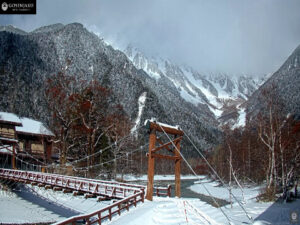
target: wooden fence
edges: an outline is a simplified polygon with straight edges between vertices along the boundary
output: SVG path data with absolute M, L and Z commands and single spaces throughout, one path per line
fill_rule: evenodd
M 55 225 L 63 225 L 70 224 L 75 225 L 77 221 L 89 225 L 93 224 L 97 224 L 101 225 L 102 221 L 106 220 L 107 219 L 111 220 L 113 215 L 116 214 L 121 215 L 122 211 L 126 210 L 128 211 L 130 207 L 134 205 L 136 207 L 138 202 L 144 202 L 144 192 L 142 189 L 141 191 L 131 196 L 127 197 L 112 204 L 95 212 L 83 215 L 75 216 L 59 222 L 55 223 Z
M 56 174 L 16 170 L 6 169 L 0 169 L 0 178 L 12 180 L 19 182 L 24 182 L 46 187 L 49 186 L 56 188 L 75 191 L 112 198 L 121 199 L 114 203 L 93 213 L 81 215 L 69 218 L 63 221 L 56 223 L 58 225 L 70 224 L 74 225 L 78 222 L 82 222 L 89 225 L 97 223 L 101 224 L 103 220 L 107 219 L 111 220 L 113 215 L 116 214 L 120 215 L 122 211 L 127 210 L 132 206 L 137 206 L 137 203 L 144 202 L 145 186 L 132 184 L 122 183 L 111 181 L 104 181 L 85 178 L 60 175 Z M 158 196 L 171 196 L 171 188 L 170 184 L 167 188 L 163 187 L 154 187 L 154 193 Z

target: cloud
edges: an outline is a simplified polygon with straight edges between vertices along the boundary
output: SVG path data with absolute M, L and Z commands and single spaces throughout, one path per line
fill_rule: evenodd
M 37 15 L 16 16 L 8 15 L 0 15 L 0 24 L 6 25 L 11 24 L 26 30 L 32 30 L 41 26 L 60 22 L 65 24 L 73 22 L 79 22 L 100 34 L 103 38 L 119 45 L 124 45 L 131 43 L 148 54 L 155 54 L 182 63 L 188 64 L 203 72 L 222 72 L 230 74 L 246 73 L 255 75 L 273 72 L 278 69 L 291 52 L 300 44 L 300 1 L 294 0 L 241 0 L 230 0 L 226 1 L 212 0 L 131 0 L 126 1 L 120 0 L 55 0 L 47 1 L 37 0 Z

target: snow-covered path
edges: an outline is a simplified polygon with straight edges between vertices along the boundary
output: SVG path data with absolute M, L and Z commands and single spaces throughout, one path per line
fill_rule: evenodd
M 140 205 L 136 209 L 132 209 L 128 212 L 121 215 L 123 216 L 113 218 L 113 222 L 108 223 L 114 225 L 124 224 L 137 225 L 159 225 L 198 224 L 208 224 L 215 225 L 220 224 L 211 217 L 206 214 L 206 211 L 212 212 L 214 216 L 215 215 L 219 216 L 220 221 L 224 219 L 221 214 L 217 213 L 215 208 L 207 204 L 196 199 L 188 199 L 168 198 L 164 198 L 154 197 L 153 202 L 145 201 L 145 203 Z M 201 204 L 201 209 L 198 208 Z M 197 211 L 194 210 L 197 206 Z
M 232 224 L 236 225 L 243 224 L 251 224 L 251 222 L 237 202 L 233 202 L 232 207 L 228 205 L 222 207 L 223 212 L 218 208 L 213 207 L 197 198 L 176 198 L 154 197 L 152 201 L 148 201 L 138 204 L 136 208 L 132 207 L 129 211 L 122 212 L 121 216 L 115 215 L 111 221 L 104 221 L 103 224 L 124 225 L 165 225 L 208 224 L 212 225 L 221 224 Z M 21 191 L 9 192 L 0 190 L 0 223 L 24 223 L 47 222 L 57 221 L 75 214 L 87 213 L 95 211 L 112 203 L 111 201 L 103 202 L 99 202 L 95 199 L 86 199 L 82 196 L 75 196 L 41 188 L 34 186 L 26 185 Z M 253 219 L 267 221 L 265 224 L 276 224 L 280 225 L 289 224 L 291 212 L 300 212 L 300 198 L 291 203 L 283 204 L 270 202 L 266 203 L 256 202 L 255 196 L 259 193 L 259 187 L 249 187 L 244 189 L 244 195 L 245 199 L 241 195 L 240 191 L 234 187 L 233 191 L 238 199 L 243 199 L 243 206 L 247 212 Z M 205 195 L 204 184 L 210 190 L 212 195 L 224 199 L 228 199 L 228 190 L 217 183 L 209 180 L 203 179 L 201 185 L 197 182 L 190 187 L 192 190 Z

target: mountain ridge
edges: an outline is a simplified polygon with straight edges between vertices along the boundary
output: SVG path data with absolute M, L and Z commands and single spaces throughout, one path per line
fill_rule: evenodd
M 115 100 L 120 103 L 131 121 L 135 121 L 139 114 L 139 99 L 144 93 L 145 97 L 145 104 L 140 121 L 154 117 L 163 122 L 175 125 L 180 125 L 202 149 L 208 149 L 218 142 L 220 132 L 216 127 L 217 122 L 207 109 L 200 110 L 194 105 L 184 100 L 178 92 L 174 90 L 169 79 L 165 78 L 158 82 L 143 71 L 134 66 L 124 53 L 108 45 L 96 35 L 90 32 L 80 24 L 75 23 L 66 25 L 52 25 L 39 28 L 25 35 L 4 31 L 0 32 L 0 66 L 0 90 L 6 97 L 0 101 L 0 109 L 24 116 L 35 118 L 48 123 L 49 115 L 44 97 L 45 81 L 52 75 L 64 70 L 67 74 L 86 79 L 97 79 L 104 85 L 111 89 Z
M 183 99 L 195 105 L 199 105 L 201 110 L 206 109 L 208 114 L 210 113 L 216 117 L 221 125 L 228 123 L 232 125 L 236 122 L 238 115 L 239 108 L 259 86 L 263 83 L 265 78 L 254 78 L 245 75 L 237 76 L 230 76 L 224 73 L 214 74 L 203 74 L 186 65 L 178 65 L 173 63 L 169 60 L 166 60 L 159 57 L 147 56 L 136 48 L 129 44 L 124 50 L 124 52 L 137 68 L 144 70 L 149 76 L 156 79 L 158 83 L 160 79 L 165 78 L 171 82 L 174 89 L 178 91 Z M 227 118 L 226 116 L 230 114 L 235 116 Z
M 300 96 L 299 92 L 300 82 L 300 45 L 295 48 L 295 49 L 287 59 L 282 65 L 260 88 L 256 90 L 246 104 L 247 111 L 249 119 L 250 120 L 255 117 L 258 113 L 266 110 L 267 106 L 265 102 L 267 98 L 272 98 L 276 100 L 279 105 L 281 111 L 285 114 L 291 114 L 300 115 Z M 270 96 L 262 97 L 266 94 Z

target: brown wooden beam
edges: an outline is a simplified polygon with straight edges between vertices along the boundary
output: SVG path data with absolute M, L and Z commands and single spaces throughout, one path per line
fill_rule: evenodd
M 154 129 L 152 129 L 150 133 L 149 142 L 149 149 L 148 166 L 148 177 L 147 188 L 146 199 L 150 201 L 154 200 L 153 199 L 153 188 L 154 170 L 154 159 L 151 152 L 154 147 L 155 149 L 156 137 L 156 130 Z
M 45 187 L 46 191 L 48 189 L 52 189 L 54 187 L 51 185 L 46 185 Z
M 152 153 L 156 152 L 162 149 L 168 147 L 166 146 L 172 145 L 173 142 L 175 146 L 179 140 L 180 141 L 182 138 L 182 136 L 181 136 L 177 138 L 172 141 L 162 145 L 152 150 Z
M 180 143 L 179 141 L 176 145 L 175 154 L 176 157 L 180 157 L 180 159 L 176 160 L 175 163 L 175 196 L 180 198 L 181 196 L 181 182 L 180 178 L 181 164 L 180 145 Z
M 55 187 L 54 186 L 53 191 L 62 191 L 62 188 L 60 187 Z
M 105 196 L 98 196 L 97 199 L 98 202 L 109 200 L 109 198 Z
M 87 193 L 87 194 L 84 195 L 84 197 L 85 199 L 90 198 L 95 198 L 98 196 L 96 195 Z
M 150 128 L 151 130 L 154 129 L 160 132 L 163 132 L 164 131 L 169 134 L 175 135 L 179 135 L 183 136 L 184 135 L 183 131 L 176 129 L 168 127 L 160 126 L 159 124 L 152 122 L 150 122 Z
M 164 144 L 158 137 L 157 140 L 159 143 L 159 144 L 163 145 Z M 171 152 L 172 152 L 174 151 L 170 148 L 168 147 L 170 146 L 166 146 L 166 149 Z
M 77 196 L 84 195 L 84 193 L 80 191 L 74 191 L 73 194 L 73 196 Z
M 73 191 L 74 190 L 68 189 L 63 189 L 63 193 L 72 193 Z
M 16 166 L 16 154 L 15 150 L 16 152 L 15 148 L 15 144 L 13 144 L 13 152 L 11 160 L 12 160 L 12 169 L 17 169 Z
M 152 153 L 152 157 L 155 158 L 160 158 L 174 160 L 180 160 L 181 158 L 177 156 L 161 155 L 163 154 Z

